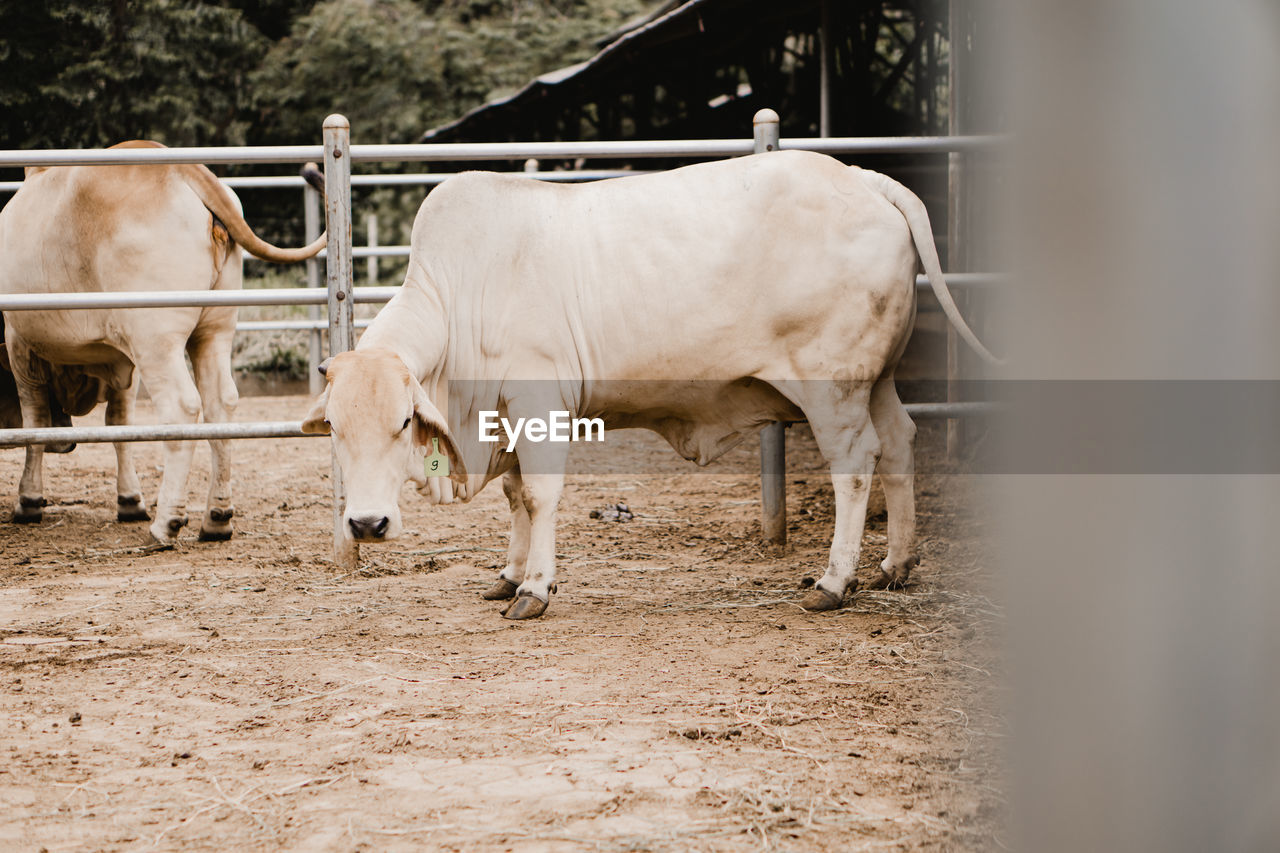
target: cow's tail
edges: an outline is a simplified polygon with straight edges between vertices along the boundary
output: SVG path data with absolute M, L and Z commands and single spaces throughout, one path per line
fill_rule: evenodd
M 926 207 L 916 195 L 896 181 L 882 174 L 868 170 L 861 171 L 903 215 L 907 221 L 916 248 L 933 291 L 946 316 L 966 343 L 982 358 L 992 364 L 999 365 L 1005 363 L 987 349 L 965 321 L 954 301 L 943 276 L 940 262 L 932 236 L 932 229 Z
M 218 178 L 203 165 L 192 164 L 174 167 L 180 169 L 184 181 L 198 195 L 205 206 L 223 223 L 233 240 L 255 257 L 277 263 L 293 263 L 309 259 L 326 246 L 328 237 L 323 233 L 314 241 L 305 247 L 288 249 L 277 247 L 263 240 L 255 234 Z

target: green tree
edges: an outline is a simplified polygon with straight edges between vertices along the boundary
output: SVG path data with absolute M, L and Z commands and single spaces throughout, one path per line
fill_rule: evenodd
M 538 74 L 587 58 L 595 51 L 594 41 L 643 8 L 639 0 L 325 0 L 296 20 L 288 37 L 277 42 L 251 77 L 256 99 L 259 141 L 292 142 L 313 137 L 326 114 L 340 111 L 351 120 L 354 140 L 361 142 L 411 142 L 432 126 L 451 120 L 490 99 L 514 92 Z
M 348 116 L 359 142 L 386 141 L 408 138 L 424 126 L 447 89 L 439 54 L 433 48 L 438 38 L 437 26 L 421 8 L 408 0 L 325 0 L 295 22 L 288 36 L 275 44 L 249 79 L 255 95 L 257 141 L 294 142 L 315 137 L 326 114 L 338 112 Z
M 245 141 L 246 70 L 259 64 L 268 43 L 237 9 L 207 3 L 167 0 L 113 0 L 103 3 L 52 0 L 44 3 L 8 3 L 0 13 L 0 73 L 0 143 L 5 147 L 84 147 L 110 145 L 127 138 L 153 138 L 171 145 L 236 144 Z

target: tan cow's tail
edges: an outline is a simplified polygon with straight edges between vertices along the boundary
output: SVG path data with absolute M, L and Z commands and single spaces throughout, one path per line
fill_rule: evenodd
M 309 259 L 325 247 L 327 240 L 325 233 L 310 245 L 296 249 L 282 249 L 264 241 L 256 235 L 246 221 L 226 189 L 213 173 L 204 165 L 191 164 L 173 166 L 205 205 L 221 222 L 235 242 L 257 258 L 277 263 L 294 263 Z M 130 140 L 116 144 L 111 148 L 165 148 L 161 143 L 148 140 Z
M 327 236 L 323 233 L 312 243 L 302 248 L 284 249 L 273 245 L 259 238 L 250 227 L 222 184 L 214 174 L 203 165 L 192 164 L 176 166 L 184 180 L 199 197 L 205 206 L 223 223 L 233 240 L 255 257 L 277 263 L 293 263 L 309 259 L 326 246 Z
M 943 276 L 926 207 L 916 195 L 896 181 L 882 174 L 868 170 L 861 171 L 903 215 L 907 221 L 919 256 L 932 289 L 946 316 L 966 343 L 982 358 L 992 364 L 999 365 L 1005 363 L 987 349 L 964 320 L 950 293 Z

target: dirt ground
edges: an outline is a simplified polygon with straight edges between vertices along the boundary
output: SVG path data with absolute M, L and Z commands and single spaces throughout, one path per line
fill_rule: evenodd
M 559 514 L 560 585 L 544 618 L 509 624 L 479 594 L 502 564 L 508 522 L 500 486 L 494 482 L 470 505 L 433 508 L 405 489 L 406 537 L 380 548 L 365 547 L 362 569 L 342 574 L 332 566 L 327 441 L 241 441 L 235 446 L 237 535 L 230 543 L 195 542 L 207 484 L 208 449 L 198 448 L 191 483 L 191 526 L 178 550 L 142 555 L 145 525 L 114 522 L 113 452 L 99 444 L 47 459 L 45 523 L 35 528 L 8 524 L 23 453 L 0 451 L 0 850 L 588 851 L 1002 849 L 1003 783 L 999 770 L 998 609 L 985 595 L 989 574 L 975 482 L 941 459 L 941 424 L 926 423 L 920 434 L 919 549 L 922 560 L 907 591 L 858 592 L 842 611 L 810 615 L 797 606 L 803 581 L 822 575 L 832 527 L 830 485 L 807 428 L 789 429 L 789 544 L 781 551 L 760 543 L 755 440 L 704 471 L 684 462 L 652 433 L 622 432 L 582 456 L 591 473 L 573 476 Z M 244 398 L 237 420 L 298 420 L 307 407 L 304 397 Z M 884 555 L 885 518 L 873 505 L 859 574 L 866 580 Z M 159 446 L 139 445 L 139 471 L 149 500 L 158 484 Z M 590 510 L 624 500 L 638 517 L 626 523 L 589 518 Z

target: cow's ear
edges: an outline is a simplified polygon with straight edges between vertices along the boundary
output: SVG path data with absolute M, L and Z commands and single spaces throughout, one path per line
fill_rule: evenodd
M 331 430 L 326 417 L 326 412 L 328 396 L 328 389 L 327 387 L 316 400 L 311 410 L 302 422 L 301 429 L 304 434 L 329 434 Z
M 438 438 L 441 448 L 449 455 L 450 477 L 455 478 L 465 476 L 465 470 L 460 451 L 443 416 L 419 384 L 415 380 L 413 384 L 414 414 L 414 443 L 430 448 L 433 438 Z

